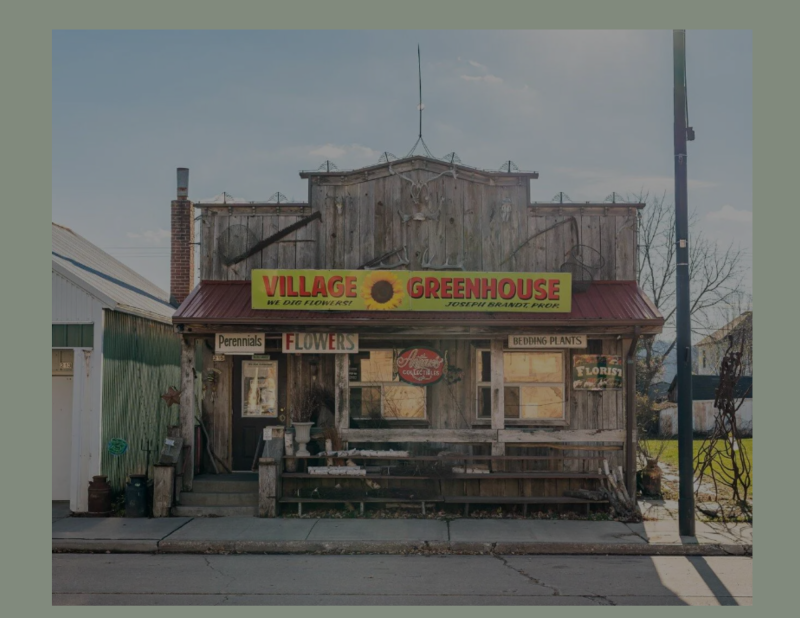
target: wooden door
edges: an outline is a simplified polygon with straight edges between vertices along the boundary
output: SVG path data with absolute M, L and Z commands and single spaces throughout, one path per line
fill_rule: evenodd
M 232 402 L 233 406 L 232 439 L 232 462 L 234 471 L 247 471 L 251 470 L 264 427 L 284 424 L 280 417 L 285 415 L 286 401 L 286 360 L 282 354 L 270 354 L 269 360 L 255 360 L 245 357 L 234 359 Z

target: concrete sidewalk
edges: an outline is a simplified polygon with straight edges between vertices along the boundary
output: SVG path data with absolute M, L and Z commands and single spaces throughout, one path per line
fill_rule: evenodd
M 639 524 L 603 521 L 489 519 L 338 519 L 178 518 L 150 519 L 81 517 L 60 519 L 52 525 L 52 552 L 215 553 L 314 553 L 327 554 L 360 553 L 399 554 L 583 554 L 630 555 L 752 555 L 752 524 L 696 523 L 696 537 L 679 537 L 676 520 L 649 521 Z

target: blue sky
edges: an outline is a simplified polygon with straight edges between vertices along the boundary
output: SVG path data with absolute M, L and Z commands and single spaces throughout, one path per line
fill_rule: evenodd
M 304 201 L 308 190 L 298 171 L 316 168 L 328 158 L 342 169 L 374 164 L 384 150 L 402 157 L 412 148 L 418 133 L 416 45 L 422 45 L 424 139 L 436 157 L 455 151 L 466 165 L 495 169 L 510 158 L 522 169 L 540 171 L 540 178 L 532 183 L 532 200 L 549 201 L 561 190 L 575 201 L 603 201 L 609 194 L 645 191 L 673 198 L 672 106 L 672 31 L 55 31 L 53 35 L 53 218 L 105 249 L 164 289 L 169 287 L 169 204 L 175 193 L 175 167 L 190 167 L 190 197 L 196 201 L 226 193 L 249 200 L 265 200 L 277 191 Z M 689 118 L 698 138 L 689 145 L 689 204 L 698 214 L 698 229 L 723 244 L 736 243 L 750 253 L 752 245 L 752 36 L 750 31 L 687 31 Z

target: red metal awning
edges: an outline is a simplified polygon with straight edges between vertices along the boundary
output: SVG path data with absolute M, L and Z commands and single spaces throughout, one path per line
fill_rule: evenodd
M 177 325 L 321 326 L 337 327 L 370 326 L 405 326 L 442 324 L 472 326 L 516 327 L 559 326 L 574 327 L 601 326 L 641 326 L 644 333 L 660 333 L 665 319 L 634 281 L 594 281 L 584 293 L 573 293 L 571 313 L 498 313 L 476 312 L 341 311 L 273 310 L 256 310 L 251 307 L 251 281 L 202 281 L 183 302 L 173 317 L 173 323 Z

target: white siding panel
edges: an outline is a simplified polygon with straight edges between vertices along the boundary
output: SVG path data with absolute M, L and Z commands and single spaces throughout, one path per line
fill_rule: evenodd
M 52 323 L 67 322 L 92 322 L 96 306 L 100 306 L 100 301 L 55 272 L 52 272 Z

